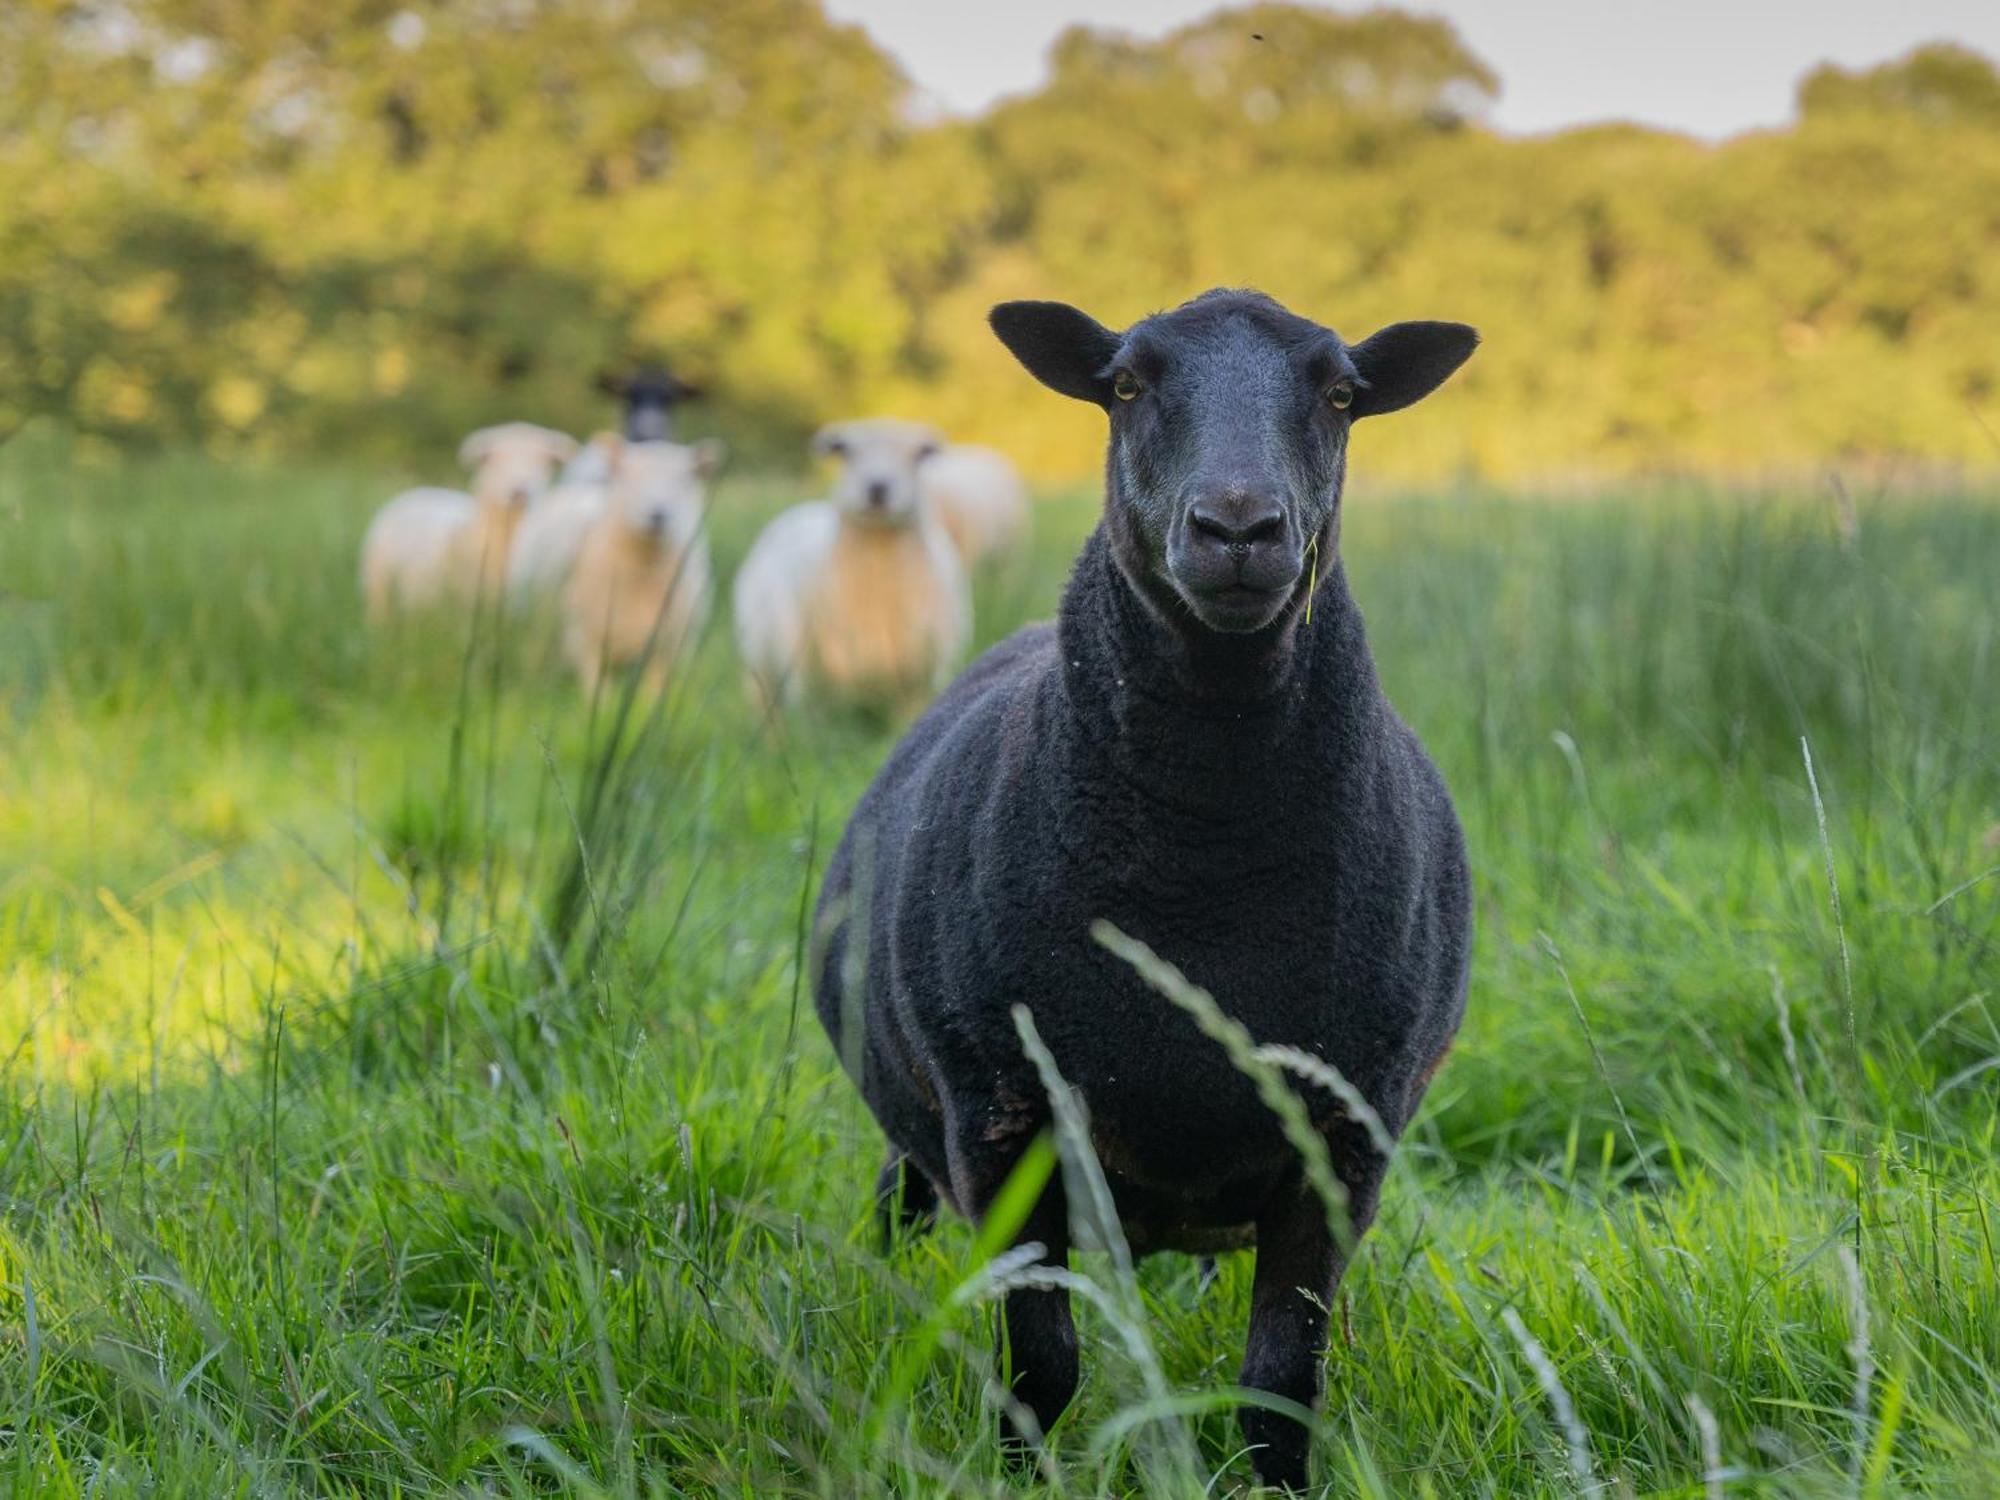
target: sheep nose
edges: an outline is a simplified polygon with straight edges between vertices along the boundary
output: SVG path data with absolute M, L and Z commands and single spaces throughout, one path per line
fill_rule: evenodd
M 878 480 L 869 482 L 866 492 L 867 501 L 871 507 L 882 508 L 888 505 L 890 491 L 888 482 Z
M 1283 541 L 1285 530 L 1285 511 L 1277 496 L 1261 489 L 1230 489 L 1201 497 L 1189 510 L 1189 525 L 1197 544 L 1249 550 Z

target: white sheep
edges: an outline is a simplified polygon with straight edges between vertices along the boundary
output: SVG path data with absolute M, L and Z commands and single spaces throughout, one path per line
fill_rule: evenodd
M 380 620 L 396 607 L 425 608 L 452 599 L 472 599 L 495 591 L 505 575 L 514 531 L 528 505 L 546 490 L 554 466 L 576 455 L 577 443 L 565 434 L 532 424 L 517 422 L 474 431 L 461 446 L 459 460 L 474 472 L 472 493 L 427 486 L 406 491 L 385 505 L 370 522 L 361 548 L 361 584 L 370 619 Z
M 600 430 L 586 440 L 562 470 L 557 487 L 580 485 L 602 485 L 608 481 L 617 446 L 621 439 L 618 434 Z
M 570 575 L 588 532 L 601 516 L 606 504 L 614 459 L 604 458 L 600 479 L 577 481 L 566 479 L 530 507 L 514 529 L 506 576 L 508 603 L 526 607 L 557 593 Z
M 923 491 L 968 568 L 1018 549 L 1025 539 L 1030 521 L 1029 491 L 1012 461 L 991 447 L 954 443 L 922 461 L 919 471 Z
M 851 703 L 907 707 L 943 686 L 965 651 L 971 631 L 971 598 L 962 561 L 919 489 L 918 466 L 938 444 L 935 432 L 912 423 L 835 423 L 814 438 L 814 451 L 845 459 L 833 495 L 785 510 L 761 532 L 738 574 L 733 597 L 736 637 L 754 695 L 766 704 L 794 705 L 809 693 Z
M 564 652 L 586 693 L 594 694 L 605 669 L 643 663 L 642 678 L 649 692 L 662 689 L 669 670 L 707 618 L 712 603 L 712 570 L 703 529 L 706 482 L 722 461 L 723 446 L 712 439 L 689 445 L 664 442 L 620 443 L 614 451 L 610 479 L 596 517 L 583 534 L 561 595 Z

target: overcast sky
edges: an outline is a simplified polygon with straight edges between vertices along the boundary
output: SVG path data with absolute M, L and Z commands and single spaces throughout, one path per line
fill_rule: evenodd
M 1637 120 L 1713 138 L 1788 120 L 1797 78 L 1824 59 L 1851 65 L 1879 62 L 1924 41 L 1951 38 L 2000 57 L 2000 0 L 1610 0 L 1413 0 L 1407 9 L 1446 16 L 1500 76 L 1503 89 L 1493 122 L 1505 131 L 1532 132 L 1609 119 Z M 1153 36 L 1218 8 L 1215 0 L 826 0 L 833 15 L 863 24 L 946 109 L 973 113 L 1001 95 L 1031 89 L 1043 77 L 1045 49 L 1066 25 L 1084 22 Z

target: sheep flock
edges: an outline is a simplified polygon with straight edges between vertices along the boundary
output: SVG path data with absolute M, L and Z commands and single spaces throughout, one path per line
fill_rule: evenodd
M 361 595 L 373 624 L 405 612 L 499 607 L 551 617 L 566 661 L 585 693 L 596 694 L 608 672 L 637 671 L 646 690 L 659 692 L 712 616 L 716 584 L 706 536 L 708 490 L 726 455 L 719 440 L 675 441 L 668 412 L 693 389 L 654 371 L 606 387 L 624 401 L 623 428 L 584 441 L 525 421 L 484 428 L 467 437 L 458 457 L 471 476 L 466 491 L 425 485 L 397 495 L 376 514 L 361 543 Z M 815 435 L 810 453 L 837 469 L 830 492 L 785 509 L 760 532 L 733 583 L 731 614 L 747 692 L 770 712 L 811 703 L 905 711 L 918 708 L 950 680 L 971 641 L 972 582 L 986 564 L 1020 549 L 1029 526 L 1029 492 L 1011 461 L 991 448 L 954 444 L 928 424 L 875 417 L 832 424 Z

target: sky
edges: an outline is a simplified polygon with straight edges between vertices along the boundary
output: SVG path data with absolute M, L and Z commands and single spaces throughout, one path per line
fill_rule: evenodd
M 1955 40 L 2000 58 L 2000 0 L 1545 0 L 1409 0 L 1407 10 L 1447 17 L 1501 79 L 1502 93 L 1491 122 L 1505 132 L 1532 133 L 1609 120 L 1632 120 L 1714 139 L 1789 120 L 1796 80 L 1823 60 L 1850 66 L 1877 63 L 1932 39 Z M 1065 27 L 1080 23 L 1155 36 L 1218 8 L 1218 0 L 826 0 L 833 16 L 863 24 L 943 110 L 973 114 L 998 97 L 1031 89 L 1043 78 L 1045 49 Z

